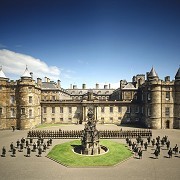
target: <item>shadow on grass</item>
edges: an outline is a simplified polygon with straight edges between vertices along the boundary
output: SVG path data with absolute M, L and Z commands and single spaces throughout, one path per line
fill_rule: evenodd
M 74 151 L 75 152 L 81 154 L 82 148 L 83 148 L 82 145 L 70 145 L 73 147 Z

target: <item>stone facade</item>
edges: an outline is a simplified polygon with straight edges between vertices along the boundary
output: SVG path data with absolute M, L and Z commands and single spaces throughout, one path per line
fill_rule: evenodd
M 44 123 L 72 123 L 76 124 L 86 122 L 88 109 L 92 105 L 95 111 L 94 115 L 98 122 L 96 123 L 131 124 L 141 124 L 149 128 L 163 129 L 166 128 L 180 128 L 180 68 L 176 74 L 175 80 L 170 81 L 170 77 L 166 76 L 164 81 L 160 79 L 154 69 L 153 67 L 150 72 L 145 75 L 141 74 L 137 75 L 132 78 L 132 82 L 128 82 L 124 80 L 120 81 L 119 89 L 112 89 L 110 85 L 105 85 L 103 89 L 100 89 L 98 84 L 92 89 L 87 89 L 85 84 L 83 84 L 81 89 L 74 85 L 67 89 L 62 88 L 59 80 L 55 82 L 46 77 L 44 82 L 38 77 L 37 81 L 33 80 L 33 75 L 26 69 L 24 73 L 19 80 L 13 81 L 6 77 L 1 68 L 0 71 L 0 129 L 9 129 L 13 126 L 15 126 L 19 129 L 29 129 Z

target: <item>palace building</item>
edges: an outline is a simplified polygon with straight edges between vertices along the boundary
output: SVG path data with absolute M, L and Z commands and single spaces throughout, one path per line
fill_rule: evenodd
M 13 126 L 17 127 L 17 129 L 30 129 L 35 127 L 40 124 L 47 123 L 68 123 L 81 124 L 87 120 L 87 111 L 90 106 L 94 108 L 95 119 L 97 119 L 97 123 L 106 124 L 140 124 L 148 128 L 158 129 L 173 128 L 180 128 L 180 67 L 178 70 L 173 81 L 168 75 L 164 80 L 159 79 L 158 75 L 153 67 L 150 72 L 146 73 L 146 77 L 144 74 L 138 74 L 132 78 L 132 82 L 128 82 L 125 80 L 120 80 L 119 88 L 115 89 L 111 88 L 111 85 L 104 85 L 104 89 L 100 88 L 98 83 L 93 89 L 87 89 L 84 83 L 80 89 L 75 84 L 68 89 L 62 89 L 59 79 L 55 82 L 46 77 L 44 81 L 38 77 L 36 81 L 33 78 L 33 73 L 29 73 L 27 66 L 24 73 L 18 80 L 14 81 L 5 76 L 5 75 L 1 67 L 0 72 L 0 129 L 9 129 Z

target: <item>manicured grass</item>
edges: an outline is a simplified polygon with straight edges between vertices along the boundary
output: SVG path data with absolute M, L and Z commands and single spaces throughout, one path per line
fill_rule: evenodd
M 66 166 L 75 167 L 88 167 L 97 166 L 111 166 L 116 164 L 132 156 L 132 152 L 125 147 L 125 145 L 113 141 L 107 140 L 102 140 L 101 139 L 100 144 L 105 146 L 109 148 L 109 152 L 105 154 L 96 156 L 87 156 L 76 154 L 72 151 L 73 147 L 72 145 L 80 145 L 80 141 L 78 140 L 74 140 L 76 141 L 72 141 L 65 143 L 57 145 L 49 152 L 47 156 L 52 159 L 53 159 L 62 164 Z
M 35 127 L 37 128 L 41 128 L 54 127 L 58 126 L 71 125 L 69 124 L 41 124 Z

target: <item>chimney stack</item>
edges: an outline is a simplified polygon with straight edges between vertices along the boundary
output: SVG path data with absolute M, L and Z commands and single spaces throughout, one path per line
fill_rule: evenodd
M 33 80 L 33 72 L 30 72 L 31 77 Z
M 37 78 L 37 84 L 41 86 L 42 84 L 42 79 L 41 78 Z
M 86 84 L 82 84 L 82 89 L 86 89 Z
M 72 84 L 70 84 L 70 89 L 72 89 Z
M 58 80 L 57 79 L 57 84 L 60 89 L 61 85 L 60 82 L 62 81 Z
M 170 81 L 170 76 L 166 76 L 165 79 L 166 82 Z
M 104 85 L 104 89 L 108 89 L 108 85 Z
M 109 84 L 109 89 L 111 89 L 111 84 Z
M 50 78 L 47 78 L 47 82 L 50 82 Z
M 77 85 L 73 85 L 73 89 L 77 89 Z
M 99 85 L 100 84 L 96 83 L 96 89 L 99 89 Z

